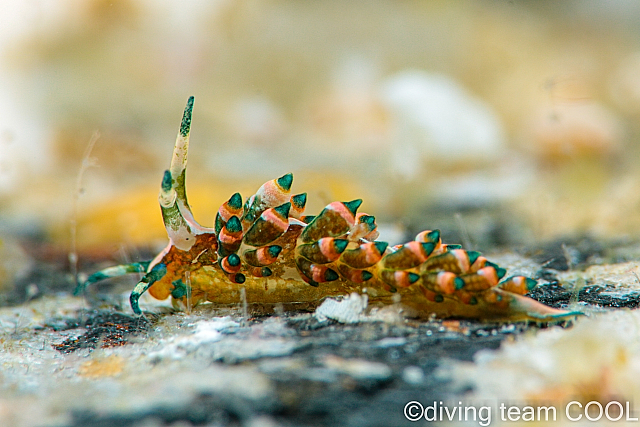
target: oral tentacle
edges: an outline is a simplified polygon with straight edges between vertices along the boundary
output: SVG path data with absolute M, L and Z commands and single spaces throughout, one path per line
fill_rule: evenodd
M 141 273 L 146 272 L 150 262 L 146 261 L 147 262 L 137 262 L 109 267 L 92 274 L 83 282 L 78 284 L 73 293 L 75 296 L 82 294 L 89 285 L 109 278 L 116 277 L 132 273 L 139 272 Z
M 167 268 L 165 264 L 161 263 L 162 264 L 156 264 L 140 281 L 134 288 L 130 296 L 130 304 L 133 311 L 137 316 L 143 314 L 139 307 L 139 300 L 142 294 L 143 294 L 155 283 L 165 277 L 167 273 Z

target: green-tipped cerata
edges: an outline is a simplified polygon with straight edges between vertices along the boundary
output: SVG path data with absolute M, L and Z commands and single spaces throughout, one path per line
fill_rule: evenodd
M 274 210 L 285 218 L 287 218 L 291 207 L 291 202 L 287 202 L 283 204 L 274 208 Z
M 302 209 L 306 204 L 307 198 L 307 193 L 302 193 L 292 197 L 291 201 L 298 209 Z
M 293 175 L 292 173 L 288 173 L 277 179 L 277 182 L 280 187 L 284 189 L 284 191 L 289 191 L 292 185 L 293 179 Z
M 270 245 L 267 250 L 268 252 L 270 257 L 275 258 L 281 253 L 282 249 L 282 247 L 278 245 Z
M 348 240 L 344 239 L 334 239 L 333 244 L 334 242 L 334 247 L 337 253 L 342 253 L 346 248 L 349 242 Z
M 355 216 L 356 213 L 358 209 L 362 203 L 362 199 L 355 199 L 355 200 L 348 202 L 344 202 L 344 204 L 351 213 Z
M 234 214 L 229 220 L 226 224 L 225 226 L 229 232 L 234 233 L 236 233 L 242 231 L 242 227 L 241 222 Z
M 425 242 L 427 243 L 421 243 L 422 249 L 423 247 L 424 252 L 427 256 L 431 254 L 435 248 L 435 244 L 430 242 Z
M 335 271 L 331 269 L 327 269 L 324 275 L 325 280 L 328 282 L 337 280 L 339 277 L 339 276 Z
M 384 254 L 384 253 L 388 246 L 388 242 L 381 241 L 378 241 L 374 242 L 374 245 L 379 252 L 380 254 Z
M 229 207 L 235 210 L 239 210 L 242 206 L 242 198 L 240 194 L 240 193 L 235 192 L 231 197 L 228 202 Z
M 481 254 L 480 252 L 474 251 L 467 251 L 467 253 L 469 260 L 469 265 L 473 265 L 474 263 Z

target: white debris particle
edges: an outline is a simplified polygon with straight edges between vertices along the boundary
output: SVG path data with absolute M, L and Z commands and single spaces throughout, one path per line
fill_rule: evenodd
M 329 319 L 342 323 L 358 323 L 364 319 L 364 312 L 368 304 L 368 295 L 361 295 L 353 293 L 339 301 L 328 297 L 316 310 L 314 315 L 318 321 L 325 321 Z
M 252 339 L 229 337 L 202 351 L 209 358 L 213 360 L 223 360 L 231 363 L 235 363 L 246 360 L 258 359 L 266 357 L 280 357 L 290 355 L 296 349 L 296 345 L 293 341 L 280 338 L 266 339 Z
M 195 329 L 192 334 L 172 338 L 163 343 L 162 349 L 158 351 L 150 353 L 149 356 L 153 358 L 165 359 L 179 359 L 196 349 L 203 344 L 212 343 L 220 340 L 223 335 L 220 331 L 227 328 L 234 327 L 239 327 L 238 323 L 234 321 L 229 317 L 224 317 L 211 320 L 204 320 L 194 323 Z

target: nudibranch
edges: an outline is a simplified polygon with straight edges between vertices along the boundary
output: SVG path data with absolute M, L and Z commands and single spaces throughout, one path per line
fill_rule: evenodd
M 289 173 L 265 183 L 243 203 L 241 195 L 235 192 L 218 210 L 213 228 L 202 227 L 194 218 L 187 200 L 185 180 L 189 139 L 194 98 L 190 97 L 185 109 L 170 166 L 162 178 L 159 202 L 170 243 L 152 261 L 113 266 L 95 273 L 77 287 L 76 294 L 81 293 L 88 285 L 107 278 L 135 272 L 145 273 L 130 295 L 132 311 L 140 316 L 139 297 L 146 292 L 161 300 L 171 297 L 175 307 L 189 307 L 205 301 L 225 305 L 245 302 L 265 305 L 290 304 L 309 308 L 320 303 L 325 297 L 345 295 L 354 292 L 367 292 L 370 302 L 393 303 L 398 301 L 421 317 L 452 317 L 484 320 L 554 322 L 569 319 L 579 314 L 549 307 L 523 295 L 538 284 L 535 280 L 521 276 L 505 277 L 506 271 L 477 252 L 463 249 L 458 245 L 443 244 L 438 230 L 420 232 L 411 242 L 391 247 L 385 242 L 376 240 L 378 234 L 374 216 L 357 212 L 362 200 L 329 203 L 317 216 L 304 215 L 307 193 L 291 195 L 293 175 Z

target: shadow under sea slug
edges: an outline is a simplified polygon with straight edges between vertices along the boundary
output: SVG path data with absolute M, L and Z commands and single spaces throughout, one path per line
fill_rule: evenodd
M 458 245 L 443 244 L 438 230 L 420 232 L 411 242 L 391 247 L 379 240 L 374 217 L 357 211 L 362 201 L 332 202 L 316 216 L 303 215 L 307 197 L 305 193 L 291 195 L 292 173 L 264 183 L 244 204 L 241 195 L 235 192 L 218 210 L 213 228 L 203 227 L 195 221 L 187 200 L 185 178 L 193 101 L 191 96 L 185 109 L 170 166 L 162 178 L 159 201 L 169 240 L 168 246 L 151 261 L 114 266 L 95 273 L 76 288 L 77 295 L 89 285 L 107 278 L 136 272 L 145 274 L 130 295 L 131 308 L 140 315 L 139 298 L 145 291 L 161 301 L 171 296 L 175 306 L 192 306 L 204 301 L 220 304 L 238 304 L 244 287 L 247 303 L 267 305 L 292 304 L 301 307 L 315 307 L 326 297 L 366 291 L 371 302 L 392 303 L 398 300 L 421 316 L 455 317 L 485 320 L 554 322 L 568 319 L 580 314 L 551 308 L 525 296 L 537 284 L 535 280 L 521 276 L 505 277 L 506 271 L 476 252 L 464 250 Z

